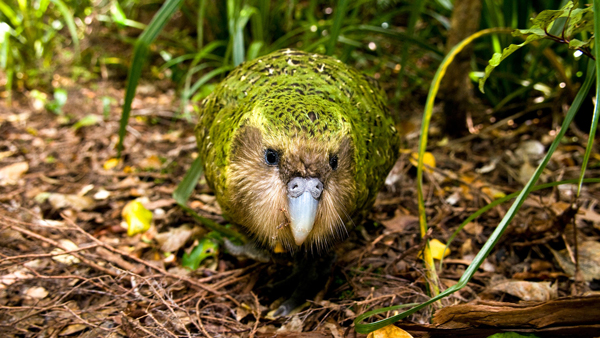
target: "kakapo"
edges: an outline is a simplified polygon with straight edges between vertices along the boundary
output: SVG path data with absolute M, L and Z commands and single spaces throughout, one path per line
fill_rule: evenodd
M 355 220 L 372 206 L 379 190 L 398 156 L 400 140 L 387 107 L 384 93 L 373 79 L 331 57 L 286 48 L 244 63 L 233 70 L 203 102 L 196 130 L 199 153 L 202 159 L 207 183 L 213 190 L 226 217 L 243 228 L 256 246 L 267 250 L 282 249 L 291 254 L 324 255 L 333 244 L 345 238 Z

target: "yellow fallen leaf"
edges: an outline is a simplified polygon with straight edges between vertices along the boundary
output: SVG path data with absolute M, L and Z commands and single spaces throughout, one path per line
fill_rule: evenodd
M 26 129 L 27 133 L 32 134 L 30 135 L 36 136 L 38 135 L 38 131 L 35 128 L 31 127 L 27 127 Z
M 435 259 L 440 260 L 449 255 L 450 254 L 450 250 L 449 248 L 444 251 L 446 244 L 445 244 L 440 241 L 436 239 L 432 239 L 429 243 L 430 248 L 432 256 Z
M 139 167 L 145 170 L 157 170 L 161 168 L 162 164 L 161 160 L 160 159 L 157 155 L 152 155 L 140 161 L 138 164 Z
M 147 231 L 150 227 L 152 218 L 152 212 L 147 209 L 143 206 L 141 202 L 134 200 L 126 204 L 122 211 L 122 216 L 125 220 L 127 224 L 127 232 L 129 236 L 132 236 L 139 233 Z
M 474 182 L 477 177 L 475 175 L 469 174 L 461 174 L 458 179 L 467 184 L 470 184 Z
M 120 159 L 114 158 L 112 158 L 104 162 L 103 167 L 105 170 L 109 170 L 113 169 L 120 163 Z
M 492 187 L 483 187 L 482 190 L 483 194 L 484 193 L 495 200 L 495 199 L 499 199 L 505 197 L 506 195 L 505 193 L 499 190 Z
M 424 169 L 426 171 L 430 173 L 434 171 L 432 169 L 436 167 L 436 163 L 435 158 L 433 154 L 429 152 L 425 152 L 423 157 Z M 410 156 L 409 160 L 412 165 L 416 167 L 418 164 L 418 153 L 414 152 Z
M 374 331 L 368 334 L 367 338 L 414 338 L 409 333 L 393 325 L 390 325 Z

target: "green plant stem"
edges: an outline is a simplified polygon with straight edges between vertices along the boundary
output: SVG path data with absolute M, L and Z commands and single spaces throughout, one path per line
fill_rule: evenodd
M 423 117 L 419 145 L 419 159 L 417 169 L 417 185 L 420 228 L 421 236 L 425 238 L 427 231 L 426 211 L 425 209 L 423 187 L 423 161 L 427 146 L 428 131 L 436 96 L 442 79 L 448 67 L 451 63 L 456 55 L 475 39 L 485 35 L 501 32 L 503 28 L 492 28 L 478 32 L 463 40 L 450 51 L 443 60 L 434 77 L 428 96 Z M 428 282 L 434 284 L 430 284 L 430 291 L 433 296 L 437 296 L 439 292 L 438 280 L 428 243 L 424 252 L 424 260 Z
M 592 152 L 595 138 L 595 135 L 600 115 L 597 101 L 600 97 L 600 72 L 600 58 L 592 58 L 595 60 L 596 70 L 596 93 L 595 95 L 596 99 L 594 107 L 594 111 L 586 148 L 586 151 L 584 155 L 584 159 L 581 165 L 581 170 L 577 193 L 578 198 L 580 195 L 582 186 L 588 162 Z M 600 0 L 593 0 L 594 26 L 594 36 L 598 37 L 600 33 Z M 594 51 L 595 55 L 600 55 L 600 45 L 596 42 L 594 45 Z

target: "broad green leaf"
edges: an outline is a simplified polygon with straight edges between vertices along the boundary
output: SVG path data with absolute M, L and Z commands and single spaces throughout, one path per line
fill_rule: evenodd
M 74 124 L 72 128 L 75 130 L 77 130 L 82 127 L 94 125 L 101 121 L 102 119 L 97 115 L 90 114 L 82 118 Z
M 520 48 L 534 41 L 542 39 L 548 39 L 562 43 L 568 43 L 570 49 L 579 49 L 585 51 L 590 46 L 593 36 L 587 43 L 573 38 L 576 34 L 583 32 L 590 32 L 593 28 L 593 10 L 591 7 L 583 8 L 577 8 L 578 1 L 569 1 L 564 7 L 559 10 L 545 10 L 532 19 L 532 26 L 528 29 L 518 29 L 513 32 L 513 36 L 520 36 L 525 38 L 525 42 L 518 44 L 512 44 L 503 50 L 502 53 L 495 53 L 486 68 L 484 76 L 479 81 L 479 90 L 484 93 L 484 86 L 485 82 L 493 70 L 507 57 Z M 566 27 L 553 27 L 559 18 L 566 18 Z M 556 28 L 552 30 L 554 34 L 548 33 L 552 28 Z
M 513 32 L 512 35 L 516 37 L 525 37 L 531 34 L 538 35 L 543 38 L 547 37 L 547 35 L 545 31 L 541 28 L 537 27 L 531 27 L 533 28 L 525 29 L 518 29 Z
M 56 89 L 54 93 L 54 99 L 60 107 L 64 106 L 66 104 L 68 95 L 66 90 L 64 89 L 58 88 L 60 89 Z
M 568 16 L 570 12 L 573 7 L 573 2 L 569 1 L 562 9 L 556 10 L 545 10 L 540 13 L 534 18 L 532 20 L 532 28 L 540 28 L 543 30 L 549 30 L 550 25 L 554 23 L 557 18 Z
M 585 42 L 577 39 L 573 39 L 569 41 L 569 48 L 572 49 L 577 49 L 586 48 L 590 47 L 591 39 Z
M 495 53 L 490 61 L 487 67 L 486 65 L 484 77 L 479 80 L 479 89 L 483 94 L 484 90 L 484 86 L 485 82 L 490 75 L 493 70 L 505 59 L 517 50 L 530 43 L 544 38 L 544 36 L 533 34 L 528 36 L 524 42 L 520 44 L 512 44 L 507 47 L 503 49 L 502 53 Z
M 181 265 L 193 271 L 197 269 L 202 262 L 207 258 L 212 257 L 217 257 L 219 250 L 219 245 L 215 241 L 210 238 L 203 238 L 193 250 L 189 254 L 185 253 L 182 258 Z
M 586 8 L 578 8 L 573 10 L 569 19 L 565 33 L 566 37 L 572 37 L 584 31 L 588 32 L 592 32 L 594 28 L 594 14 L 593 7 L 588 7 Z

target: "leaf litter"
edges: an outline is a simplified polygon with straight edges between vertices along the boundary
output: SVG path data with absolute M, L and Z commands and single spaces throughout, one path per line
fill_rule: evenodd
M 36 111 L 26 97 L 9 108 L 0 104 L 0 177 L 0 330 L 8 337 L 50 336 L 113 337 L 162 336 L 211 337 L 330 337 L 359 336 L 351 328 L 355 316 L 372 309 L 427 300 L 425 273 L 419 255 L 421 249 L 412 154 L 416 151 L 416 139 L 407 137 L 407 144 L 368 217 L 336 248 L 338 258 L 327 287 L 289 318 L 268 318 L 268 313 L 281 301 L 270 296 L 268 286 L 292 270 L 287 264 L 262 263 L 235 258 L 223 248 L 191 254 L 194 247 L 202 249 L 209 232 L 176 206 L 171 195 L 197 154 L 192 123 L 175 118 L 177 109 L 167 103 L 177 101 L 172 93 L 136 98 L 122 160 L 115 160 L 119 109 L 114 99 L 108 119 L 87 122 L 86 116 L 102 116 L 102 97 L 122 98 L 124 92 L 105 82 L 91 96 L 88 89 L 72 89 L 62 112 L 70 117 L 71 126 L 50 112 Z M 467 286 L 435 307 L 416 313 L 398 325 L 415 337 L 466 328 L 480 334 L 498 332 L 486 313 L 494 312 L 504 326 L 523 333 L 543 332 L 557 326 L 583 333 L 600 326 L 589 322 L 581 306 L 587 306 L 589 316 L 598 312 L 600 220 L 599 185 L 585 185 L 580 199 L 574 201 L 573 186 L 542 190 L 531 196 L 486 261 Z M 445 244 L 463 219 L 490 202 L 520 189 L 527 166 L 534 166 L 548 139 L 543 128 L 513 128 L 501 125 L 490 132 L 460 143 L 452 141 L 430 149 L 425 191 L 430 237 L 440 243 L 439 256 L 448 255 L 438 271 L 443 286 L 454 285 L 510 205 L 498 205 L 469 224 L 445 250 Z M 577 177 L 584 144 L 561 145 L 543 177 L 546 182 Z M 204 217 L 227 225 L 207 184 L 202 178 L 188 204 Z M 145 232 L 128 236 L 122 213 L 127 204 L 137 200 L 140 206 Z M 598 177 L 599 156 L 593 155 L 588 177 Z M 568 321 L 552 313 L 558 308 L 581 319 Z M 181 266 L 183 257 L 201 257 L 187 265 L 199 268 L 192 271 Z

